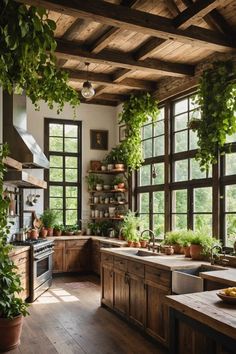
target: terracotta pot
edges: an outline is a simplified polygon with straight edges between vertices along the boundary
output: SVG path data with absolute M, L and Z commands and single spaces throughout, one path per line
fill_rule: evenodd
M 118 183 L 118 189 L 124 189 L 125 185 L 123 181 L 122 183 Z
M 115 169 L 119 170 L 123 170 L 124 168 L 124 164 L 120 163 L 116 163 L 115 165 Z
M 32 229 L 30 232 L 30 239 L 34 240 L 38 239 L 39 235 L 37 230 L 36 229 Z
M 47 229 L 46 227 L 48 234 L 47 232 L 47 236 L 51 237 L 52 235 L 53 237 L 53 227 L 48 227 Z
M 73 231 L 66 231 L 65 234 L 67 236 L 73 236 Z M 87 233 L 85 234 L 88 234 L 88 230 L 89 230 L 89 236 L 91 234 L 90 230 L 91 229 L 87 229 Z
M 172 245 L 174 249 L 174 253 L 177 254 L 182 254 L 183 252 L 181 249 L 183 248 L 179 245 L 177 244 L 173 244 L 175 245 Z
M 128 247 L 133 247 L 133 241 L 127 241 L 128 245 Z
M 43 228 L 40 230 L 40 237 L 45 238 L 47 237 L 48 231 L 47 229 Z
M 62 234 L 62 230 L 55 230 L 54 228 L 53 235 L 56 236 L 61 236 Z
M 203 251 L 203 247 L 200 245 L 191 244 L 190 247 L 190 254 L 192 259 L 195 260 L 202 260 L 203 258 L 203 254 L 202 256 Z
M 185 257 L 190 258 L 191 258 L 190 250 L 190 246 L 187 246 L 183 247 L 184 252 L 185 256 Z
M 139 241 L 137 241 L 133 243 L 133 245 L 134 247 L 139 248 L 141 247 L 141 245 Z
M 176 252 L 174 252 L 174 247 L 170 245 L 171 246 L 165 246 L 164 250 L 166 251 L 164 253 L 167 255 L 172 255 Z
M 142 240 L 141 239 L 140 244 L 142 248 L 146 248 L 147 244 L 147 241 L 146 240 Z
M 23 316 L 21 315 L 11 319 L 0 318 L 0 351 L 2 352 L 6 352 L 11 350 L 15 348 L 19 345 L 20 341 L 21 331 L 22 330 Z

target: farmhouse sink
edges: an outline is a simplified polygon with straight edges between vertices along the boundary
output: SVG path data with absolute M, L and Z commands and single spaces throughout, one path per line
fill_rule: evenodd
M 151 257 L 155 256 L 153 257 L 160 256 L 166 256 L 163 254 L 159 253 L 155 253 L 151 251 L 143 250 L 138 249 L 140 250 L 138 250 L 134 248 L 129 249 L 120 251 L 125 254 L 130 255 L 141 257 Z
M 185 294 L 189 293 L 200 292 L 204 290 L 204 281 L 201 276 L 201 273 L 212 271 L 225 270 L 226 268 L 210 265 L 199 265 L 201 266 L 191 268 L 189 269 L 180 269 L 172 272 L 172 292 L 176 294 Z

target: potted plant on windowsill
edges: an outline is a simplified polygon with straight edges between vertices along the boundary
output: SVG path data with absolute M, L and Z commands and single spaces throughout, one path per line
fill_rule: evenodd
M 143 234 L 141 238 L 140 237 L 140 242 L 141 248 L 146 248 L 147 246 L 148 240 L 149 242 L 150 236 L 147 234 Z
M 64 225 L 60 224 L 56 224 L 54 225 L 53 234 L 55 236 L 61 236 L 63 231 L 64 231 Z
M 57 214 L 54 210 L 47 208 L 49 209 L 44 210 L 40 218 L 44 227 L 46 228 L 48 232 L 47 236 L 53 236 L 53 228 L 57 220 Z
M 183 252 L 181 248 L 181 242 L 182 234 L 186 231 L 184 230 L 175 230 L 173 231 L 167 232 L 166 235 L 165 239 L 163 242 L 163 244 L 173 246 L 175 255 L 176 254 L 182 254 Z
M 130 210 L 126 213 L 126 214 L 122 223 L 122 234 L 124 235 L 125 239 L 127 242 L 129 247 L 132 247 L 139 237 L 138 236 L 138 229 L 139 229 L 141 225 L 141 221 L 140 218 L 135 216 L 135 213 Z
M 197 231 L 196 233 L 195 231 L 191 240 L 190 251 L 191 258 L 194 260 L 204 260 L 204 259 L 208 260 L 209 254 L 211 249 L 213 245 L 220 245 L 220 244 L 219 240 L 215 239 L 216 238 L 210 236 L 202 231 Z
M 7 240 L 10 233 L 10 227 L 7 218 L 9 206 L 9 200 L 3 198 L 3 178 L 4 168 L 3 159 L 6 158 L 8 152 L 7 148 L 4 144 L 0 149 L 0 351 L 8 351 L 17 347 L 20 341 L 20 337 L 22 328 L 23 317 L 28 314 L 27 309 L 28 305 L 18 296 L 22 290 L 20 278 L 16 271 L 17 268 L 14 264 L 9 255 L 12 246 L 7 243 Z
M 191 242 L 193 238 L 194 234 L 195 233 L 191 230 L 183 230 L 182 233 L 181 237 L 179 241 L 179 243 L 182 247 L 184 253 L 186 258 L 191 258 L 190 249 Z

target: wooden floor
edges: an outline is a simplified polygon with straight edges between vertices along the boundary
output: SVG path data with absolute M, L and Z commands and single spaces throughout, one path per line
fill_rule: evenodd
M 51 289 L 45 293 L 35 302 L 30 307 L 30 315 L 24 321 L 23 331 L 20 346 L 15 350 L 7 352 L 13 354 L 52 354 L 56 353 L 65 354 L 79 353 L 96 354 L 164 354 L 164 351 L 159 348 L 157 344 L 152 342 L 115 315 L 104 308 L 100 308 L 100 287 L 97 278 L 92 276 L 88 277 L 62 277 L 54 279 L 53 285 Z

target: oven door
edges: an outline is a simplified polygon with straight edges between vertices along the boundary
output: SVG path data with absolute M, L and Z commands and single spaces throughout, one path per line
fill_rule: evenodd
M 49 252 L 39 255 L 35 255 L 34 257 L 34 261 L 33 284 L 33 289 L 36 289 L 50 278 L 52 278 L 52 257 L 53 251 L 49 251 Z

